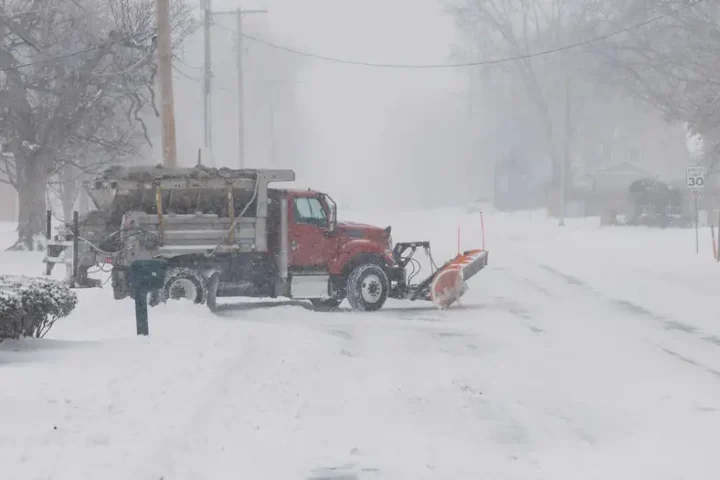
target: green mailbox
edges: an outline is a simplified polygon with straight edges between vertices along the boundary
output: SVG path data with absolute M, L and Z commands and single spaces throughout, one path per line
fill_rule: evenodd
M 137 335 L 149 335 L 147 295 L 152 291 L 164 288 L 165 275 L 167 267 L 167 261 L 160 259 L 152 259 L 150 260 L 136 260 L 129 265 L 129 274 L 128 278 L 129 284 L 132 289 L 135 302 L 136 317 Z

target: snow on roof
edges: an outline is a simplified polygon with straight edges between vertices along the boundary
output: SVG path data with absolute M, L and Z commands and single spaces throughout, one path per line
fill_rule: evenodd
M 704 149 L 704 140 L 702 136 L 698 134 L 692 134 L 686 124 L 686 134 L 685 143 L 688 151 L 691 157 L 694 158 L 702 157 Z
M 651 177 L 654 176 L 652 173 L 632 162 L 628 161 L 624 161 L 606 166 L 590 173 L 590 175 L 637 175 L 639 174 Z

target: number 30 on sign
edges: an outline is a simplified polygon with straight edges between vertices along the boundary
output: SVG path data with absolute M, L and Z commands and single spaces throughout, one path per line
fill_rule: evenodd
M 705 167 L 699 166 L 688 166 L 687 169 L 686 176 L 687 188 L 704 188 Z

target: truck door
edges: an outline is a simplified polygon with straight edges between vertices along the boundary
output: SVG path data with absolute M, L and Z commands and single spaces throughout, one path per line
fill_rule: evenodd
M 335 256 L 338 240 L 336 235 L 328 235 L 329 226 L 328 213 L 317 195 L 308 192 L 308 196 L 300 195 L 296 196 L 292 195 L 288 197 L 289 233 L 289 266 L 313 271 L 326 270 L 328 263 Z

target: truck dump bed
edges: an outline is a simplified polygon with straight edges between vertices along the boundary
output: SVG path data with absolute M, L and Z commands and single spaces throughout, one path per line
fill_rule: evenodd
M 145 233 L 144 250 L 153 255 L 172 256 L 185 254 L 232 251 L 268 252 L 268 183 L 279 181 L 293 181 L 295 177 L 293 170 L 218 169 L 198 166 L 191 168 L 138 167 L 115 167 L 107 170 L 93 182 L 86 185 L 86 190 L 100 210 L 109 212 L 112 223 L 124 230 L 134 229 Z

